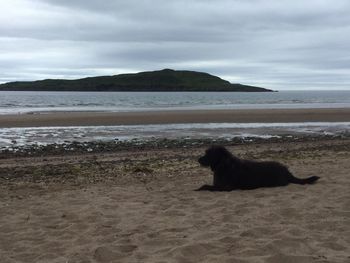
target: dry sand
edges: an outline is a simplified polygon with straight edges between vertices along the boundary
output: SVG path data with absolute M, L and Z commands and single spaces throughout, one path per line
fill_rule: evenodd
M 288 262 L 350 262 L 350 139 L 325 141 L 255 144 L 229 147 L 240 157 L 280 161 L 288 165 L 293 173 L 300 177 L 315 175 L 322 177 L 317 184 L 308 186 L 292 185 L 276 188 L 226 192 L 197 192 L 193 190 L 204 183 L 210 183 L 211 171 L 199 167 L 196 160 L 205 148 L 142 150 L 131 150 L 113 153 L 27 158 L 0 159 L 0 259 L 1 263 L 26 262 L 168 262 L 267 262 L 273 263 Z
M 190 123 L 220 123 L 224 122 L 243 123 L 251 123 L 256 122 L 260 123 L 281 122 L 346 122 L 350 121 L 350 108 L 343 108 L 333 109 L 263 109 L 241 110 L 199 110 L 159 111 L 137 112 L 67 112 L 40 114 L 0 115 L 0 128 L 11 127 L 28 127 L 51 126 L 79 126 L 102 125 L 125 125 L 148 124 Z

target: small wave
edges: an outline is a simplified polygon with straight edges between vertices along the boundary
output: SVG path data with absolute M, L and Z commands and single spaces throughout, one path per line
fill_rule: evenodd
M 273 93 L 265 93 L 217 92 L 127 92 L 100 92 L 102 93 L 77 92 L 1 92 L 0 101 L 0 114 L 35 112 L 74 111 L 97 111 L 118 112 L 154 110 L 222 109 L 265 109 L 330 108 L 350 108 L 350 91 L 330 91 L 326 92 L 314 91 L 304 91 L 292 92 L 282 91 Z

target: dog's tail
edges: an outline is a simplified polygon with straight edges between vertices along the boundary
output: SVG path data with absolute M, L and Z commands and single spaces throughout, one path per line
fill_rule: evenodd
M 312 176 L 307 178 L 303 178 L 303 179 L 292 176 L 291 175 L 289 183 L 290 182 L 291 183 L 298 184 L 303 184 L 301 185 L 307 184 L 312 184 L 316 182 L 320 177 L 316 176 Z

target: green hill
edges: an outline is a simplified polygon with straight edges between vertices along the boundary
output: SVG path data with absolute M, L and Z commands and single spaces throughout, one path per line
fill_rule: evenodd
M 218 91 L 253 92 L 266 92 L 271 90 L 257 87 L 238 84 L 233 84 L 216 76 L 206 73 L 191 71 L 177 71 L 168 69 L 157 71 L 143 72 L 132 74 L 123 74 L 111 76 L 107 76 L 91 77 L 73 80 L 55 79 L 49 79 L 37 81 L 31 81 L 11 82 L 0 85 L 0 90 L 15 91 Z

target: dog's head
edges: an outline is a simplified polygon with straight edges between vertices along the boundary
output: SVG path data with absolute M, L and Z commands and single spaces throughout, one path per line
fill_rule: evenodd
M 221 146 L 211 146 L 213 147 L 208 148 L 203 156 L 198 159 L 198 161 L 201 165 L 205 167 L 209 167 L 210 166 L 212 170 L 216 170 L 214 169 L 222 162 L 228 160 L 232 160 L 233 157 L 231 153 L 225 148 Z

